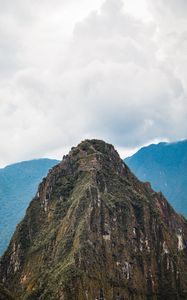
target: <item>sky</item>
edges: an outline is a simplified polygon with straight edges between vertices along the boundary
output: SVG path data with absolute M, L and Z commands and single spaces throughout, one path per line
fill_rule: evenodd
M 99 138 L 113 144 L 122 156 L 126 157 L 142 146 L 153 142 L 166 141 L 174 141 L 187 138 L 187 0 L 181 0 L 93 0 L 5 0 L 0 0 L 0 160 L 0 167 L 14 162 L 42 157 L 60 158 L 85 138 Z

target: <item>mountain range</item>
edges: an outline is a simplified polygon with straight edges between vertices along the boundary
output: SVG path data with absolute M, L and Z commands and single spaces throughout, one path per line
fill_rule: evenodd
M 177 212 L 181 213 L 187 218 L 187 140 L 174 143 L 165 143 L 153 144 L 142 148 L 136 153 L 132 156 L 126 159 L 125 158 L 125 163 L 129 166 L 133 173 L 142 181 L 147 181 L 151 182 L 152 187 L 157 191 L 162 191 Z
M 37 159 L 13 164 L 4 168 L 0 169 L 0 256 L 8 245 L 10 239 L 15 229 L 17 224 L 23 217 L 25 213 L 27 207 L 32 198 L 34 197 L 37 190 L 38 185 L 43 178 L 47 175 L 49 169 L 60 161 L 55 160 L 45 159 Z
M 123 300 L 182 300 L 187 299 L 187 222 L 183 216 L 177 214 L 161 193 L 154 192 L 149 183 L 142 183 L 132 173 L 128 167 L 120 158 L 113 146 L 99 140 L 85 140 L 69 152 L 57 166 L 52 168 L 39 186 L 37 193 L 27 209 L 25 217 L 17 227 L 9 245 L 0 261 L 0 280 L 7 294 L 7 288 L 15 298 L 21 300 Z

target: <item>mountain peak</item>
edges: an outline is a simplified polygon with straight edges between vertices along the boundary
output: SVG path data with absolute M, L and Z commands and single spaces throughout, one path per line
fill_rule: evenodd
M 124 163 L 121 159 L 118 153 L 112 145 L 105 142 L 101 140 L 91 139 L 93 140 L 85 140 L 80 143 L 77 147 L 73 147 L 69 153 L 69 154 L 64 156 L 62 161 L 59 166 L 61 168 L 64 170 L 69 170 L 71 173 L 79 171 L 98 171 L 102 169 L 112 168 L 117 172 L 121 172 L 125 167 Z
M 70 158 L 77 159 L 82 159 L 88 156 L 90 156 L 92 155 L 99 159 L 102 155 L 103 156 L 117 160 L 120 160 L 119 155 L 113 146 L 113 145 L 107 143 L 101 140 L 95 140 L 97 139 L 87 140 L 89 139 L 82 141 L 77 147 L 73 147 L 70 152 L 69 154 Z
M 76 147 L 71 149 L 70 153 L 64 157 L 61 163 L 52 169 L 40 185 L 36 196 L 31 203 L 23 220 L 18 226 L 9 246 L 1 260 L 0 267 L 0 279 L 20 300 L 43 299 L 67 300 L 72 299 L 83 300 L 92 299 L 109 300 L 118 299 L 122 300 L 129 299 L 145 300 L 150 299 L 177 299 L 184 299 L 187 295 L 187 255 L 186 251 L 187 241 L 187 222 L 173 210 L 161 193 L 155 193 L 148 183 L 144 184 L 137 180 L 120 158 L 113 146 L 102 141 L 96 140 L 85 140 Z
M 79 148 L 84 150 L 88 150 L 90 148 L 95 152 L 106 153 L 107 150 L 111 149 L 115 150 L 113 145 L 105 142 L 105 141 L 97 139 L 85 139 L 87 140 L 83 140 L 81 143 L 80 142 L 76 148 Z

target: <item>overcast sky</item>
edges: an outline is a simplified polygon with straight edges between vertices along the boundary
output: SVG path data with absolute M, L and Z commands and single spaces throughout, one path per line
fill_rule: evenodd
M 41 157 L 61 158 L 70 148 L 86 138 L 100 138 L 114 144 L 122 156 L 126 156 L 135 149 L 150 142 L 166 140 L 173 141 L 187 138 L 187 0 L 181 0 L 107 0 L 5 0 L 0 0 L 0 160 L 0 166 L 18 161 Z

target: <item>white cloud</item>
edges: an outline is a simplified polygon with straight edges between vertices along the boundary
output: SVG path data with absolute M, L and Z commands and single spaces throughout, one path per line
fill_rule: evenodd
M 1 13 L 0 33 L 1 37 L 0 66 L 0 138 L 3 142 L 0 148 L 0 164 L 26 159 L 59 153 L 60 158 L 68 148 L 85 138 L 95 137 L 105 139 L 121 149 L 126 147 L 133 148 L 154 139 L 165 139 L 173 140 L 187 137 L 187 127 L 186 123 L 187 111 L 186 95 L 187 91 L 186 76 L 186 35 L 183 24 L 185 20 L 181 8 L 186 5 L 182 0 L 178 6 L 176 1 L 172 0 L 170 4 L 164 5 L 164 1 L 149 1 L 149 6 L 142 0 L 143 9 L 139 15 L 136 8 L 134 16 L 130 15 L 132 11 L 132 3 L 137 4 L 137 0 L 126 1 L 124 6 L 121 0 L 94 1 L 89 0 L 69 1 L 41 1 L 43 2 L 18 0 L 13 3 L 9 1 L 0 1 Z M 170 30 L 171 16 L 175 21 L 175 30 Z M 139 17 L 145 16 L 146 22 Z

